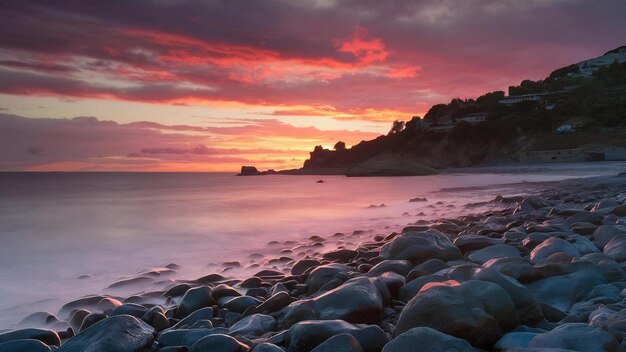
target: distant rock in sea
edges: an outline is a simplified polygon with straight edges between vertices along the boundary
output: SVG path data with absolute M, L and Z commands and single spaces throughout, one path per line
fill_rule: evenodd
M 266 171 L 258 171 L 257 167 L 251 166 L 243 166 L 242 165 L 240 173 L 236 175 L 239 176 L 256 176 L 272 174 L 277 174 L 276 170 L 270 169 Z

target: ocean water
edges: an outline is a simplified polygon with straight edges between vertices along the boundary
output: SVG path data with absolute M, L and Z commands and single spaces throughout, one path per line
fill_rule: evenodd
M 481 210 L 465 207 L 469 203 L 491 200 L 498 194 L 507 196 L 531 192 L 546 185 L 532 183 L 578 177 L 613 174 L 624 169 L 624 163 L 593 163 L 503 169 L 486 169 L 482 172 L 454 173 L 420 177 L 402 177 L 348 178 L 340 176 L 283 176 L 239 177 L 223 173 L 0 173 L 0 329 L 9 327 L 30 313 L 43 310 L 56 313 L 62 304 L 86 294 L 103 293 L 122 295 L 158 289 L 177 279 L 193 279 L 213 272 L 235 277 L 273 266 L 268 260 L 282 256 L 298 259 L 304 252 L 325 251 L 337 246 L 352 247 L 378 233 L 386 234 L 416 220 L 458 216 Z M 118 289 L 107 288 L 112 283 L 147 269 L 163 267 L 171 262 L 180 265 L 180 269 L 155 281 Z M 315 235 L 331 239 L 336 232 L 352 234 L 354 230 L 364 231 L 326 243 L 325 247 L 309 247 L 309 236 Z M 239 262 L 241 267 L 223 272 L 222 262 Z M 426 197 L 428 202 L 412 203 L 407 201 L 414 197 Z M 259 252 L 263 257 L 249 255 Z

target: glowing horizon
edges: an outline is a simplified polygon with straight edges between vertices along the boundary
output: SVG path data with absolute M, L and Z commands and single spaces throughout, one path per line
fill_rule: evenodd
M 331 146 L 340 139 L 350 146 L 388 131 L 393 120 L 407 120 L 416 115 L 423 116 L 430 106 L 457 98 L 475 97 L 489 91 L 502 90 L 524 79 L 540 79 L 556 68 L 597 56 L 626 42 L 626 31 L 621 31 L 626 4 L 616 0 L 598 5 L 589 0 L 572 2 L 555 0 L 442 2 L 433 0 L 386 2 L 335 0 L 229 2 L 184 0 L 173 3 L 145 0 L 122 3 L 71 1 L 60 3 L 37 0 L 21 2 L 4 2 L 0 9 L 0 118 L 0 170 L 73 171 L 237 171 L 243 164 L 276 169 L 299 168 L 315 145 Z M 580 22 L 597 24 L 582 28 Z

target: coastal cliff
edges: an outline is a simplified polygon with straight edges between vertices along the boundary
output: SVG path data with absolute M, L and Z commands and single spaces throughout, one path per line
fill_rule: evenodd
M 546 79 L 537 81 L 524 80 L 517 86 L 511 86 L 507 95 L 502 91 L 489 92 L 475 99 L 453 99 L 450 103 L 434 105 L 424 117 L 414 116 L 410 121 L 395 121 L 389 133 L 347 148 L 339 141 L 333 150 L 316 146 L 301 169 L 281 172 L 289 174 L 317 174 L 328 173 L 362 175 L 412 175 L 433 173 L 437 169 L 481 165 L 553 161 L 626 160 L 626 45 L 598 57 L 555 70 Z

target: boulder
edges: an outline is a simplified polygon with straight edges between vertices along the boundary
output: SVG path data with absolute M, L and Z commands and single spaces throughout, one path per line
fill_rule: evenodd
M 585 300 L 590 292 L 597 286 L 606 284 L 607 280 L 594 264 L 590 262 L 578 262 L 570 264 L 562 263 L 549 265 L 542 268 L 542 272 L 545 278 L 527 283 L 525 285 L 534 295 L 539 302 L 545 304 L 552 306 L 564 312 L 568 312 L 574 303 Z
M 477 352 L 467 341 L 443 333 L 428 327 L 415 327 L 399 335 L 383 347 L 382 352 L 413 352 L 417 350 L 422 351 L 443 351 L 466 352 Z
M 479 235 L 463 235 L 456 237 L 453 243 L 464 254 L 468 252 L 482 249 L 488 247 L 500 244 L 503 242 L 501 239 L 493 238 L 488 237 Z
M 461 284 L 454 282 L 439 283 L 425 286 L 414 298 L 409 301 L 399 316 L 394 335 L 397 336 L 415 327 L 430 327 L 441 332 L 455 336 L 469 341 L 472 345 L 488 349 L 504 334 L 518 325 L 518 320 L 515 305 L 508 293 L 500 286 L 490 282 L 471 280 Z
M 230 336 L 222 334 L 213 334 L 202 338 L 192 345 L 188 352 L 249 352 L 249 347 Z
M 446 261 L 462 258 L 461 252 L 448 238 L 440 232 L 435 230 L 420 232 L 409 232 L 401 234 L 382 247 L 380 256 L 384 259 L 407 260 L 415 264 L 421 263 L 433 258 L 437 258 Z
M 557 348 L 583 352 L 618 352 L 622 350 L 617 339 L 609 333 L 598 328 L 594 328 L 584 323 L 568 323 L 557 327 L 546 333 L 536 335 L 528 344 L 528 348 Z
M 318 266 L 321 264 L 318 260 L 310 259 L 301 259 L 296 262 L 291 268 L 291 274 L 294 275 L 301 275 L 305 273 L 308 269 Z
M 335 263 L 319 266 L 312 270 L 308 276 L 305 282 L 307 286 L 307 293 L 312 294 L 316 292 L 325 284 L 337 275 L 341 273 L 346 273 L 354 269 L 344 264 Z
M 188 315 L 184 318 L 177 322 L 173 327 L 175 329 L 180 329 L 189 327 L 195 323 L 200 320 L 208 320 L 212 319 L 214 315 L 213 308 L 209 307 L 205 307 L 197 310 Z
M 0 352 L 50 352 L 51 350 L 49 346 L 38 340 L 34 339 L 23 339 L 19 340 L 15 340 L 7 342 L 0 343 Z
M 155 330 L 144 322 L 132 316 L 126 315 L 119 315 L 102 320 L 68 340 L 59 348 L 58 352 L 138 352 L 143 351 L 152 345 L 154 338 Z
M 562 253 L 571 257 L 578 257 L 582 255 L 581 251 L 575 246 L 567 241 L 557 237 L 550 237 L 534 248 L 530 255 L 530 259 L 533 264 L 545 264 L 550 262 L 550 258 L 553 254 Z
M 351 324 L 341 320 L 335 320 L 321 321 L 303 321 L 293 325 L 289 329 L 286 336 L 286 340 L 289 350 L 306 352 L 310 351 L 331 337 L 337 335 L 345 333 L 349 334 L 355 337 L 363 348 L 364 352 L 379 352 L 389 340 L 384 331 L 379 327 L 375 325 Z
M 594 242 L 598 248 L 603 249 L 610 240 L 614 237 L 619 234 L 626 234 L 626 225 L 601 225 L 594 231 L 593 236 Z
M 34 328 L 25 328 L 27 329 L 12 330 L 0 332 L 0 343 L 9 342 L 9 341 L 29 339 L 38 340 L 42 342 L 47 345 L 59 346 L 61 341 L 59 335 L 54 331 L 48 329 Z
M 603 253 L 621 263 L 626 261 L 626 234 L 621 234 L 615 236 L 608 242 L 604 248 Z
M 610 213 L 620 217 L 626 217 L 626 204 L 622 204 L 613 208 Z
M 215 302 L 212 296 L 212 291 L 210 287 L 206 286 L 199 286 L 190 289 L 185 293 L 177 309 L 176 314 L 177 317 L 182 318 L 199 309 L 210 306 L 215 303 Z
M 253 352 L 283 352 L 285 351 L 281 348 L 271 343 L 264 342 L 255 346 L 252 351 Z
M 413 267 L 409 261 L 405 260 L 384 260 L 373 267 L 368 271 L 367 276 L 372 277 L 379 276 L 387 272 L 394 272 L 399 274 L 405 276 L 410 272 Z
M 248 337 L 253 336 L 260 336 L 267 332 L 274 330 L 276 327 L 276 319 L 272 316 L 260 314 L 254 314 L 243 318 L 229 328 L 229 334 L 236 336 L 244 336 Z
M 382 319 L 383 305 L 383 300 L 378 287 L 369 278 L 359 277 L 348 281 L 336 288 L 311 299 L 306 299 L 297 301 L 284 308 L 281 312 L 281 320 L 286 325 L 290 325 L 298 321 L 312 318 L 326 320 L 334 320 L 339 319 L 354 323 L 377 323 Z M 307 311 L 307 315 L 302 313 Z
M 467 257 L 471 261 L 483 264 L 492 259 L 504 258 L 517 257 L 521 257 L 518 249 L 512 246 L 504 244 L 499 244 L 474 251 L 468 254 Z
M 358 340 L 354 336 L 345 333 L 343 334 L 336 335 L 328 339 L 311 351 L 314 352 L 364 352 Z

